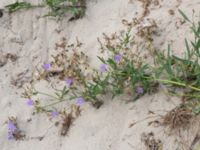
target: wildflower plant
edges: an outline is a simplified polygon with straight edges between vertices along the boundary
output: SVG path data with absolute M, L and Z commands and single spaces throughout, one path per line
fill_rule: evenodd
M 56 105 L 65 102 L 74 101 L 73 106 L 79 110 L 86 102 L 90 102 L 94 107 L 99 108 L 103 103 L 101 96 L 112 92 L 112 98 L 116 97 L 117 95 L 124 94 L 131 96 L 133 101 L 147 94 L 151 94 L 157 90 L 159 86 L 164 86 L 167 90 L 167 94 L 178 96 L 186 99 L 186 100 L 181 107 L 186 107 L 192 110 L 196 114 L 200 113 L 199 101 L 200 95 L 199 96 L 200 88 L 200 67 L 199 63 L 200 49 L 200 23 L 196 24 L 189 20 L 184 13 L 180 11 L 182 15 L 192 26 L 192 30 L 194 34 L 194 41 L 189 42 L 185 39 L 186 48 L 185 57 L 179 57 L 174 55 L 169 45 L 167 51 L 159 51 L 152 47 L 149 51 L 151 58 L 154 63 L 152 64 L 145 61 L 143 51 L 138 49 L 136 51 L 132 48 L 137 45 L 137 44 L 131 34 L 132 29 L 129 27 L 127 31 L 113 34 L 110 37 L 104 34 L 104 44 L 99 40 L 101 47 L 102 56 L 97 56 L 101 63 L 97 70 L 93 68 L 89 65 L 89 57 L 84 53 L 77 50 L 83 45 L 79 42 L 69 45 L 65 45 L 62 51 L 55 56 L 52 56 L 53 60 L 48 64 L 52 65 L 44 64 L 38 71 L 39 76 L 33 78 L 37 79 L 33 83 L 39 80 L 46 80 L 50 83 L 52 78 L 56 79 L 66 84 L 60 89 L 56 89 L 52 87 L 55 91 L 53 94 L 45 93 L 34 88 L 34 85 L 26 89 L 22 96 L 28 100 L 27 103 L 29 106 L 34 104 L 37 112 L 51 112 L 51 116 L 54 118 L 58 115 L 60 111 L 55 111 Z M 53 99 L 49 104 L 43 105 L 40 104 L 40 100 L 32 102 L 32 97 L 39 95 L 45 95 Z M 63 135 L 65 135 L 68 128 L 64 128 L 66 123 L 68 127 L 74 118 L 71 114 L 66 113 L 64 116 L 66 122 L 63 126 Z M 149 43 L 152 44 L 152 40 L 149 39 Z M 104 57 L 105 52 L 107 57 Z
M 199 55 L 199 28 L 192 24 L 192 30 L 195 36 L 195 42 L 191 43 L 194 48 L 190 49 L 187 40 L 185 40 L 187 49 L 185 58 L 180 58 L 172 54 L 169 46 L 168 48 L 167 55 L 161 52 L 155 50 L 153 57 L 155 64 L 151 65 L 145 63 L 142 57 L 141 51 L 134 52 L 132 49 L 134 42 L 134 38 L 130 35 L 131 30 L 129 28 L 127 32 L 120 33 L 120 35 L 115 34 L 110 37 L 104 34 L 105 44 L 101 47 L 102 52 L 108 54 L 108 58 L 98 57 L 102 63 L 99 68 L 99 72 L 98 70 L 93 71 L 89 76 L 91 77 L 89 80 L 88 75 L 84 74 L 86 68 L 91 68 L 87 62 L 88 57 L 82 52 L 79 53 L 74 51 L 70 60 L 66 53 L 63 56 L 63 53 L 58 55 L 54 57 L 54 62 L 52 62 L 53 65 L 61 68 L 61 72 L 58 72 L 59 79 L 65 79 L 67 85 L 69 89 L 67 87 L 63 87 L 62 94 L 56 94 L 58 97 L 58 99 L 62 99 L 63 95 L 72 94 L 71 99 L 81 97 L 87 101 L 93 101 L 97 100 L 98 95 L 105 94 L 106 89 L 107 90 L 111 91 L 114 97 L 125 92 L 124 90 L 128 87 L 131 92 L 135 91 L 136 99 L 140 96 L 150 92 L 152 87 L 156 88 L 158 85 L 158 83 L 166 84 L 170 84 L 174 86 L 183 87 L 188 88 L 194 91 L 198 91 L 199 81 L 198 79 L 199 69 L 198 59 Z M 45 70 L 49 69 L 49 65 L 44 63 L 44 68 Z M 54 72 L 48 71 L 49 75 Z M 53 76 L 56 74 L 55 71 Z M 191 22 L 188 18 L 187 20 Z M 68 62 L 68 64 L 64 63 Z

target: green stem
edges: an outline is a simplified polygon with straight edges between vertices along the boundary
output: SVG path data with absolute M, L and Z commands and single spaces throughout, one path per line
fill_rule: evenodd
M 192 85 L 187 85 L 187 84 L 174 81 L 163 79 L 158 79 L 150 77 L 144 77 L 142 78 L 153 80 L 160 82 L 165 83 L 173 84 L 178 86 L 187 87 L 196 91 L 199 91 L 200 93 L 200 89 L 198 87 L 190 86 Z
M 62 102 L 67 101 L 67 99 L 65 100 L 59 101 L 46 105 L 41 107 L 41 108 L 45 108 L 50 106 L 55 105 Z
M 61 99 L 49 94 L 43 92 L 37 91 L 35 91 L 39 94 L 44 95 L 51 97 L 60 101 L 61 101 Z
M 41 107 L 41 108 L 45 108 L 50 106 L 55 105 L 62 102 L 69 100 L 67 99 L 64 100 L 55 102 Z M 68 99 L 71 100 L 77 97 L 72 97 Z
M 163 93 L 173 96 L 183 97 L 187 97 L 200 98 L 200 95 L 194 95 L 186 94 L 182 94 L 172 93 L 167 91 Z

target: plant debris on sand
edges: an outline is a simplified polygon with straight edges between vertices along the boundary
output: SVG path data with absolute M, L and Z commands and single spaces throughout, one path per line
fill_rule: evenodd
M 185 128 L 189 126 L 191 121 L 192 120 L 194 115 L 192 114 L 192 110 L 189 109 L 184 107 L 178 107 L 176 108 L 175 108 L 167 113 L 163 118 L 163 124 L 164 126 L 168 126 L 171 130 L 178 130 L 182 128 Z
M 141 136 L 141 141 L 145 144 L 146 150 L 163 150 L 163 145 L 161 140 L 157 139 L 155 139 L 154 134 L 155 133 L 151 132 L 147 134 L 145 133 L 144 132 Z

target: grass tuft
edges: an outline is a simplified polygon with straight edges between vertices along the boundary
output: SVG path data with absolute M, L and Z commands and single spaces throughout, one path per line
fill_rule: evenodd
M 45 17 L 49 16 L 56 17 L 62 17 L 68 12 L 72 13 L 74 17 L 70 18 L 70 21 L 77 19 L 78 19 L 84 16 L 86 9 L 86 1 L 84 0 L 44 0 L 43 3 L 44 4 L 34 5 L 30 4 L 32 3 L 24 2 L 18 2 L 18 1 L 14 3 L 10 4 L 4 7 L 8 10 L 9 13 L 13 13 L 19 10 L 23 9 L 27 9 L 39 7 L 48 7 L 50 10 L 51 11 L 47 14 L 43 16 Z

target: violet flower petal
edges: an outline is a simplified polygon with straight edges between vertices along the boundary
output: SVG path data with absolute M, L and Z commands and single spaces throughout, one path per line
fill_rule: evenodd
M 11 132 L 15 132 L 17 129 L 16 125 L 11 121 L 9 121 L 8 124 L 8 130 Z
M 79 98 L 77 98 L 76 101 L 76 105 L 80 106 L 84 104 L 85 102 L 85 100 L 81 97 Z
M 27 105 L 29 106 L 33 106 L 34 103 L 32 99 L 28 99 L 26 102 Z
M 122 57 L 120 54 L 118 54 L 114 56 L 115 63 L 116 61 L 117 63 L 120 62 L 120 61 Z
M 106 71 L 107 71 L 107 65 L 105 64 L 101 64 L 100 67 L 100 72 L 102 72 L 102 73 Z
M 52 111 L 51 114 L 52 118 L 56 118 L 58 116 L 58 112 L 56 111 Z
M 143 94 L 144 93 L 144 89 L 142 87 L 138 87 L 137 86 L 136 91 L 138 94 Z
M 44 63 L 43 66 L 44 70 L 46 70 L 46 71 L 50 69 L 51 68 L 51 64 L 49 63 Z
M 72 78 L 68 78 L 65 80 L 67 85 L 70 86 L 73 84 L 73 79 Z

